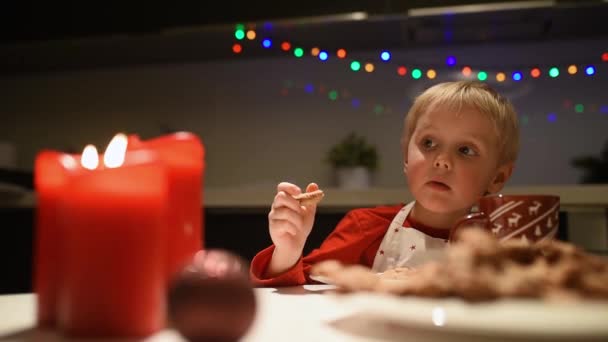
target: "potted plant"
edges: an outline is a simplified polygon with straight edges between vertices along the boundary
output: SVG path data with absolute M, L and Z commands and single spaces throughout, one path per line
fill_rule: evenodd
M 588 155 L 575 158 L 570 163 L 576 168 L 582 169 L 584 172 L 580 183 L 589 184 L 599 184 L 608 183 L 608 140 L 599 156 L 594 156 Z
M 369 187 L 371 183 L 371 173 L 377 169 L 378 165 L 378 156 L 376 147 L 367 142 L 366 138 L 352 132 L 331 148 L 328 153 L 327 159 L 334 169 L 338 186 L 344 188 L 356 189 Z

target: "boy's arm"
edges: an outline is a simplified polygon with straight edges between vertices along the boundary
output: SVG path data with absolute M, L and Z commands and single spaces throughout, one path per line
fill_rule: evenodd
M 397 210 L 390 209 L 390 213 L 386 215 L 382 212 L 378 213 L 378 209 L 358 209 L 350 212 L 340 221 L 334 230 L 326 239 L 319 248 L 314 250 L 308 255 L 304 257 L 299 257 L 293 266 L 284 272 L 267 278 L 266 273 L 275 252 L 275 245 L 271 246 L 258 253 L 251 262 L 250 274 L 253 284 L 259 286 L 288 286 L 301 285 L 311 281 L 308 275 L 313 264 L 325 260 L 338 260 L 345 264 L 360 264 L 363 255 L 377 239 L 381 239 L 389 224 L 391 218 Z
M 291 286 L 305 284 L 306 280 L 303 270 L 302 258 L 300 257 L 291 268 L 284 272 L 275 276 L 267 277 L 266 274 L 275 250 L 275 246 L 271 244 L 271 246 L 259 252 L 253 259 L 250 266 L 250 279 L 255 286 Z
M 277 186 L 277 193 L 271 206 L 270 212 L 268 216 L 269 220 L 269 231 L 271 239 L 275 247 L 270 262 L 266 268 L 266 275 L 270 277 L 283 273 L 292 268 L 301 256 L 305 243 L 313 225 L 316 211 L 316 201 L 304 203 L 301 202 L 307 194 L 303 194 L 299 187 L 291 183 L 283 182 Z M 319 190 L 318 185 L 314 183 L 310 183 L 306 189 L 306 193 L 314 193 L 319 192 L 321 196 L 323 192 Z

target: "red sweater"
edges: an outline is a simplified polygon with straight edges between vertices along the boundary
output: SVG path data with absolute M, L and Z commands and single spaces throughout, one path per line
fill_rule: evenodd
M 404 205 L 396 205 L 371 208 L 356 209 L 347 213 L 345 217 L 340 221 L 334 230 L 326 239 L 319 248 L 314 250 L 306 256 L 300 258 L 298 262 L 289 270 L 272 278 L 263 278 L 270 261 L 275 247 L 273 245 L 261 251 L 252 259 L 250 270 L 250 277 L 255 286 L 295 286 L 315 282 L 308 277 L 312 265 L 318 262 L 331 259 L 338 260 L 345 264 L 357 264 L 372 267 L 374 260 L 387 229 L 395 216 Z M 412 224 L 411 220 L 406 220 L 407 226 L 413 227 L 431 236 L 447 238 L 448 231 L 424 227 L 418 224 Z

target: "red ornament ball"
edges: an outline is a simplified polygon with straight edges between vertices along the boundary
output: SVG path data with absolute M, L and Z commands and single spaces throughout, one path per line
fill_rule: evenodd
M 255 295 L 247 273 L 248 269 L 247 264 L 243 259 L 230 252 L 219 250 L 203 250 L 196 254 L 191 264 L 175 277 L 169 289 L 168 298 L 168 311 L 169 325 L 176 330 L 189 341 L 215 341 L 219 342 L 237 341 L 248 331 L 255 317 L 256 307 Z

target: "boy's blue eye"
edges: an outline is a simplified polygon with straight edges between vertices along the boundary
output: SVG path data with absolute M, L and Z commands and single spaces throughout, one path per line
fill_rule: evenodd
M 464 155 L 469 156 L 473 156 L 477 155 L 477 152 L 471 148 L 467 146 L 464 146 L 459 148 L 459 152 Z
M 422 140 L 422 145 L 427 149 L 428 149 L 432 148 L 436 146 L 436 143 L 431 139 L 426 138 Z

